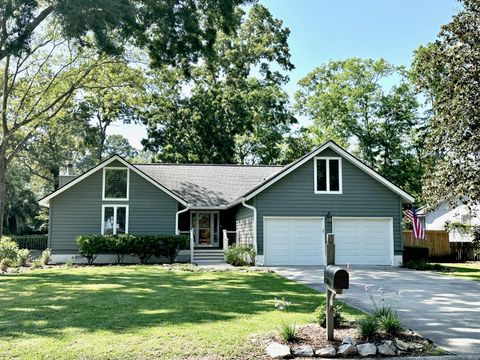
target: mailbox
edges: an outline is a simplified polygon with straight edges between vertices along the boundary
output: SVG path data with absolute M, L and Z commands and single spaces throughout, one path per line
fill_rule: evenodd
M 324 282 L 330 289 L 335 290 L 341 290 L 349 288 L 349 275 L 346 270 L 334 265 L 327 265 L 324 271 Z

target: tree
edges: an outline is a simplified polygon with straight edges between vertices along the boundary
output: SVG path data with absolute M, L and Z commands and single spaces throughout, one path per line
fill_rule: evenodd
M 266 8 L 260 5 L 253 5 L 247 15 L 238 8 L 236 15 L 240 24 L 237 31 L 230 34 L 220 32 L 211 57 L 203 59 L 192 71 L 190 78 L 186 78 L 176 69 L 165 69 L 154 74 L 153 87 L 149 89 L 151 98 L 150 104 L 151 112 L 144 118 L 148 129 L 148 139 L 143 143 L 146 148 L 158 153 L 159 160 L 172 162 L 229 163 L 237 162 L 248 163 L 274 163 L 279 153 L 279 143 L 283 135 L 295 121 L 289 106 L 287 94 L 280 87 L 288 79 L 284 73 L 292 68 L 287 40 L 289 32 L 283 25 L 281 21 L 273 18 Z
M 131 146 L 127 138 L 126 138 L 121 135 L 108 135 L 105 142 L 103 156 L 105 158 L 115 154 L 119 155 L 129 160 L 137 157 L 138 152 L 135 148 Z
M 480 18 L 480 3 L 475 0 L 463 0 L 463 9 L 453 17 L 451 22 L 443 26 L 435 42 L 419 48 L 416 52 L 413 64 L 413 78 L 420 90 L 424 91 L 427 99 L 431 100 L 432 109 L 430 122 L 431 132 L 427 139 L 428 149 L 434 161 L 433 168 L 427 175 L 425 196 L 429 205 L 434 206 L 443 200 L 455 205 L 459 202 L 472 206 L 480 203 L 480 179 L 478 175 L 480 170 Z
M 135 46 L 148 50 L 153 66 L 160 66 L 164 64 L 179 65 L 185 70 L 202 55 L 207 57 L 214 43 L 218 29 L 228 33 L 237 25 L 232 12 L 236 5 L 244 4 L 244 0 L 228 0 L 220 2 L 213 0 L 191 0 L 182 2 L 127 0 L 90 1 L 58 0 L 45 2 L 16 0 L 0 0 L 0 65 L 2 70 L 0 80 L 0 129 L 0 218 L 3 218 L 6 189 L 6 175 L 8 166 L 40 127 L 52 121 L 94 71 L 109 63 L 102 54 L 121 55 L 126 47 Z
M 420 125 L 420 119 L 417 112 L 419 106 L 416 98 L 416 94 L 408 79 L 407 74 L 403 68 L 394 66 L 382 60 L 352 58 L 346 60 L 332 61 L 315 69 L 299 82 L 300 90 L 295 94 L 296 102 L 295 106 L 299 113 L 312 119 L 314 124 L 309 130 L 310 136 L 324 141 L 331 137 L 345 145 L 350 144 L 355 147 L 358 156 L 390 180 L 416 194 L 421 193 L 421 177 L 416 150 L 412 145 L 415 132 Z M 399 77 L 400 81 L 388 91 L 384 89 L 383 81 L 394 76 Z

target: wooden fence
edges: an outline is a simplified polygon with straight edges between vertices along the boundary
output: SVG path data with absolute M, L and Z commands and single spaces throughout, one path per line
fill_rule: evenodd
M 449 239 L 448 232 L 441 230 L 425 230 L 425 239 L 416 239 L 413 235 L 413 231 L 403 231 L 404 246 L 419 247 L 427 247 L 429 250 L 429 256 L 433 258 L 438 258 L 450 256 L 451 250 Z
M 450 242 L 448 232 L 443 230 L 427 230 L 425 233 L 427 239 L 415 239 L 413 235 L 413 231 L 403 231 L 404 246 L 417 247 L 427 247 L 429 250 L 429 257 L 433 259 L 440 259 L 444 261 L 451 261 L 455 262 L 460 261 L 469 261 L 480 260 L 480 255 L 475 255 L 472 243 L 470 242 Z
M 31 250 L 38 250 L 42 251 L 46 249 L 48 245 L 48 235 L 18 235 L 10 237 L 16 242 L 20 248 L 25 248 Z

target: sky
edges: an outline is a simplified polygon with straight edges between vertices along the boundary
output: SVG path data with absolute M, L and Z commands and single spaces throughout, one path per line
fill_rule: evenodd
M 292 61 L 296 68 L 290 73 L 290 81 L 284 89 L 293 97 L 298 81 L 316 67 L 329 61 L 354 57 L 371 58 L 375 59 L 382 58 L 396 65 L 410 66 L 414 50 L 421 45 L 433 41 L 436 37 L 442 24 L 449 22 L 451 18 L 460 8 L 460 4 L 454 0 L 281 0 L 258 0 L 261 4 L 265 5 L 275 17 L 281 19 L 290 30 L 289 43 Z M 133 146 L 141 148 L 140 140 L 146 136 L 146 129 L 139 125 L 126 125 L 116 122 L 108 129 L 107 134 L 120 134 L 127 137 Z

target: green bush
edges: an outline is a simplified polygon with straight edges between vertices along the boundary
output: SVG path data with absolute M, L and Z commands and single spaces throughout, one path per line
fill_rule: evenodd
M 2 239 L 0 239 L 0 261 L 4 259 L 6 259 L 10 260 L 11 264 L 15 263 L 17 261 L 18 257 L 18 253 L 19 249 L 18 244 L 7 237 L 2 237 Z
M 324 305 L 318 306 L 315 310 L 315 317 L 317 322 L 321 327 L 326 328 L 326 304 L 322 304 Z M 340 304 L 336 303 L 334 306 L 333 310 L 334 316 L 333 318 L 334 322 L 334 328 L 339 328 L 345 320 L 344 319 L 341 313 L 342 308 Z
M 7 258 L 3 258 L 5 259 L 0 260 L 0 271 L 4 272 L 7 271 L 8 267 L 10 267 L 12 264 L 11 260 Z
M 132 244 L 135 239 L 132 235 L 126 234 L 120 234 L 115 236 L 111 235 L 107 238 L 110 243 L 110 248 L 108 252 L 115 253 L 116 255 L 116 263 L 119 264 L 123 263 L 124 257 L 128 254 L 132 254 Z
M 47 265 L 51 260 L 51 249 L 47 248 L 42 253 L 40 257 L 40 262 L 41 260 L 42 265 Z
M 403 252 L 403 262 L 404 264 L 410 261 L 427 261 L 429 258 L 429 248 L 425 247 L 405 246 Z
M 27 249 L 21 249 L 18 251 L 17 258 L 17 262 L 18 266 L 25 266 L 27 261 L 30 254 L 30 251 Z
M 296 328 L 295 324 L 291 324 L 283 320 L 279 328 L 279 335 L 281 339 L 287 342 L 291 342 L 295 340 L 297 335 L 296 334 Z
M 234 245 L 230 247 L 225 251 L 225 261 L 229 264 L 236 266 L 247 266 L 254 265 L 256 253 L 254 247 L 251 245 Z
M 43 266 L 41 260 L 42 259 L 36 259 L 32 261 L 31 265 L 31 269 L 33 269 L 42 268 Z
M 180 250 L 186 248 L 189 241 L 188 237 L 181 235 L 163 235 L 158 237 L 159 239 L 159 246 L 158 251 L 156 255 L 159 256 L 163 256 L 167 258 L 171 264 L 173 263 L 177 257 Z
M 445 269 L 446 268 L 441 265 L 436 263 L 437 264 L 431 264 L 424 260 L 410 260 L 403 264 L 404 269 L 405 268 L 412 269 L 422 271 L 444 271 Z
M 374 336 L 378 334 L 379 327 L 378 322 L 376 317 L 372 315 L 368 315 L 368 316 L 364 318 L 359 320 L 357 324 L 358 326 L 358 331 L 360 336 L 365 339 L 370 339 L 374 337 Z
M 403 331 L 403 327 L 401 323 L 400 319 L 397 313 L 393 311 L 388 313 L 387 313 L 378 318 L 378 324 L 380 329 L 390 335 L 396 335 Z
M 79 251 L 80 255 L 86 257 L 88 264 L 92 264 L 99 254 L 104 253 L 110 253 L 110 245 L 109 236 L 99 235 L 82 235 L 77 237 L 76 241 Z

